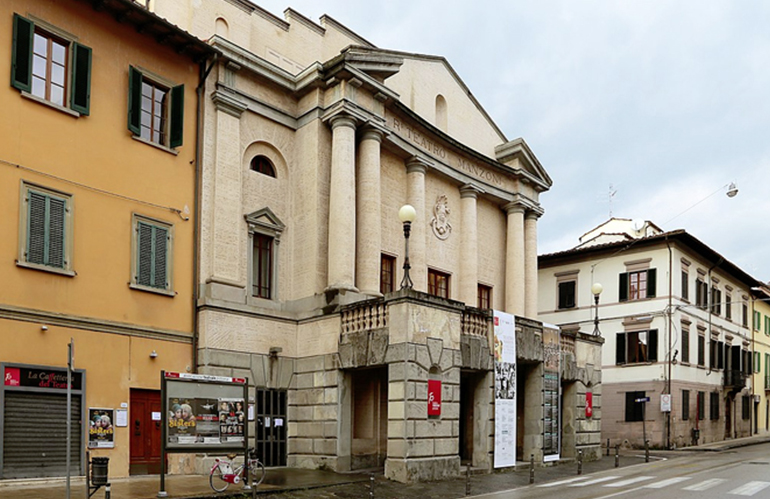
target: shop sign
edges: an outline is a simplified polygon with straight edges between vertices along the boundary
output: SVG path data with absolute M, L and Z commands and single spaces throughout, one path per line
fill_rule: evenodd
M 441 416 L 441 386 L 442 384 L 440 380 L 428 380 L 428 416 Z
M 591 418 L 593 414 L 592 393 L 593 392 L 586 392 L 585 416 L 590 419 Z
M 66 390 L 67 386 L 67 370 L 51 368 L 39 368 L 13 367 L 5 366 L 3 378 L 5 386 L 45 388 Z M 71 388 L 75 390 L 80 390 L 82 386 L 82 373 L 72 372 L 72 379 Z

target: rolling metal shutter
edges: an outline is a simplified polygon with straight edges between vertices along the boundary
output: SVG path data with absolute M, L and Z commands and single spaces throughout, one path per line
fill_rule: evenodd
M 49 477 L 66 476 L 66 413 L 67 399 L 65 394 L 53 394 L 6 391 L 5 396 L 3 443 L 3 464 L 2 479 Z M 82 446 L 81 397 L 73 394 L 72 403 L 71 476 L 81 475 L 81 452 Z

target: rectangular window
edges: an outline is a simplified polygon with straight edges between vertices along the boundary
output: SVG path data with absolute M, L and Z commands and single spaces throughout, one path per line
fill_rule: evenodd
M 133 250 L 132 287 L 149 291 L 158 291 L 172 293 L 172 255 L 173 225 L 140 216 L 134 214 L 133 221 Z
M 576 281 L 564 281 L 558 283 L 558 309 L 568 309 L 576 307 Z
M 720 397 L 718 392 L 710 392 L 710 420 L 719 420 L 719 407 Z
M 742 323 L 743 327 L 748 327 L 748 305 L 744 302 L 742 305 Z
M 682 411 L 681 420 L 689 420 L 689 416 L 690 404 L 689 400 L 690 392 L 689 390 L 682 390 Z
M 625 422 L 636 422 L 643 421 L 644 415 L 644 402 L 637 402 L 637 400 L 646 398 L 646 391 L 635 391 L 631 392 L 626 392 L 625 397 L 626 406 L 625 409 Z
M 705 308 L 708 306 L 708 284 L 699 277 L 696 281 L 696 304 L 698 307 Z
M 90 95 L 91 49 L 55 32 L 61 31 L 54 28 L 48 29 L 14 13 L 11 85 L 19 90 L 58 106 L 69 108 L 78 113 L 85 115 L 89 115 Z
M 753 367 L 753 372 L 757 374 L 759 374 L 761 369 L 761 353 L 759 352 L 754 352 Z
M 712 287 L 711 292 L 711 312 L 716 315 L 721 315 L 721 308 L 722 294 L 721 290 L 717 289 L 716 287 Z
M 698 420 L 705 420 L 705 392 L 699 391 L 697 394 L 697 404 Z
M 698 366 L 705 366 L 705 337 L 699 333 L 698 338 Z
M 183 135 L 184 85 L 173 86 L 161 83 L 131 66 L 129 72 L 128 129 L 135 135 L 146 141 L 170 148 L 182 146 Z
M 637 331 L 633 332 L 617 333 L 616 338 L 616 364 L 627 364 L 653 362 L 658 360 L 657 349 L 658 351 L 658 334 L 657 330 L 650 330 L 648 331 Z
M 252 295 L 259 298 L 272 299 L 273 250 L 274 246 L 274 238 L 264 234 L 254 233 L 252 237 L 253 238 L 252 281 Z
M 689 353 L 690 347 L 690 334 L 689 327 L 683 325 L 682 329 L 681 360 L 684 363 L 690 363 L 690 357 Z
M 380 284 L 380 293 L 385 294 L 390 293 L 395 291 L 395 280 L 396 276 L 395 272 L 396 266 L 396 258 L 389 255 L 382 254 L 381 257 Z
M 754 311 L 753 318 L 753 329 L 757 331 L 761 331 L 761 315 L 759 311 Z
M 619 276 L 619 301 L 629 301 L 656 297 L 656 269 L 648 269 L 646 270 L 622 273 Z
M 433 269 L 428 269 L 428 293 L 432 295 L 447 299 L 449 299 L 450 289 L 449 285 L 450 283 L 450 275 Z
M 770 317 L 766 316 L 764 317 L 765 325 L 765 329 L 764 334 L 766 335 L 770 335 Z
M 750 418 L 750 401 L 751 397 L 746 395 L 745 395 L 743 396 L 742 397 L 742 419 L 745 420 L 749 420 Z
M 765 369 L 764 382 L 765 390 L 770 390 L 770 354 L 765 353 Z
M 478 301 L 477 306 L 481 309 L 491 309 L 491 297 L 492 287 L 481 284 L 478 284 Z
M 725 296 L 725 315 L 726 319 L 731 321 L 732 319 L 732 296 L 729 292 Z
M 51 270 L 67 274 L 73 273 L 70 268 L 72 241 L 72 221 L 71 212 L 72 196 L 37 186 L 23 184 L 20 251 L 19 264 L 45 270 Z
M 682 269 L 681 276 L 681 285 L 682 289 L 681 294 L 683 300 L 689 300 L 689 279 L 688 281 L 689 276 L 688 272 Z

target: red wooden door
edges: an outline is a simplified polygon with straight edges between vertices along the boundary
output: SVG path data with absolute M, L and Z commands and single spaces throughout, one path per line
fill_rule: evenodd
M 161 426 L 161 400 L 159 391 L 131 389 L 129 427 L 131 432 L 130 443 L 130 467 L 129 471 L 131 475 L 144 474 L 160 474 Z

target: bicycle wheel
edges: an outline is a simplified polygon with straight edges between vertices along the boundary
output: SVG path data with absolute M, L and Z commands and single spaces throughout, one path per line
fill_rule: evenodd
M 226 490 L 229 486 L 229 482 L 225 481 L 223 477 L 223 473 L 218 463 L 216 466 L 212 468 L 209 479 L 211 488 L 217 492 L 222 492 Z
M 256 487 L 261 484 L 265 477 L 266 471 L 264 466 L 261 461 L 257 459 L 249 460 L 249 468 L 252 481 L 252 486 Z

